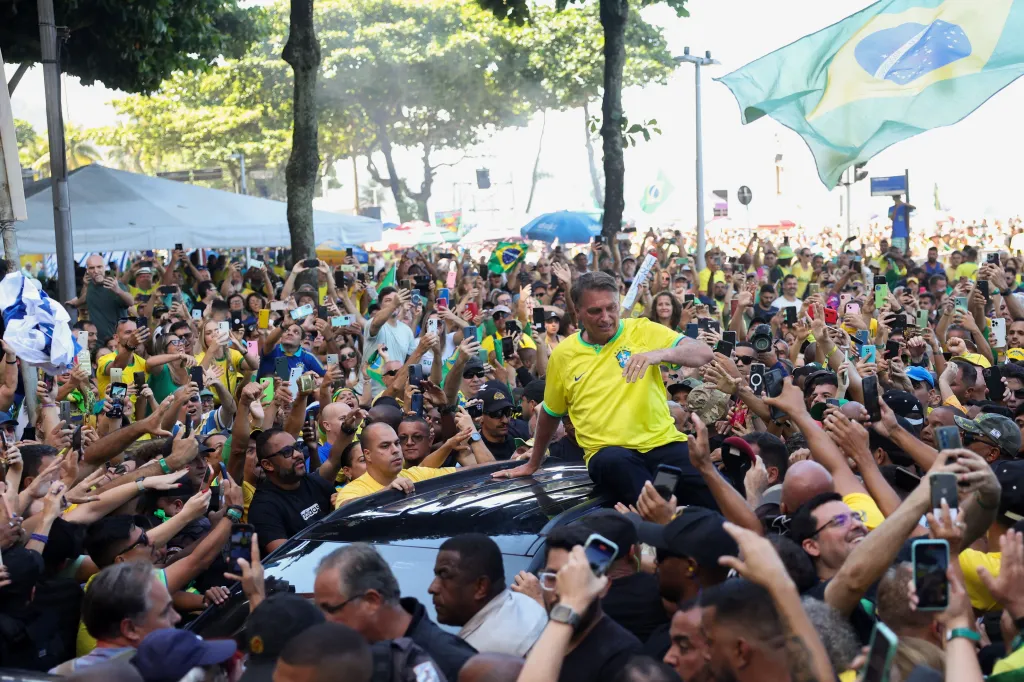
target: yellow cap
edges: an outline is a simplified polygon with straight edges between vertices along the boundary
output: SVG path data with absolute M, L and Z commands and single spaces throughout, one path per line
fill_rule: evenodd
M 968 353 L 956 357 L 955 359 L 961 359 L 978 366 L 985 368 L 991 367 L 991 362 L 981 354 L 975 353 Z

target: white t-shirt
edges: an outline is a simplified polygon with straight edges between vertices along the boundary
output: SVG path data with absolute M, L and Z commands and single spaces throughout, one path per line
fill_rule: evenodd
M 798 300 L 790 301 L 781 296 L 776 298 L 772 305 L 780 311 L 791 307 L 797 309 L 798 312 L 802 306 L 802 301 Z
M 455 334 L 454 332 L 445 334 L 445 339 L 442 351 L 442 363 L 447 361 L 456 351 L 456 347 L 453 341 Z M 430 374 L 434 360 L 434 352 L 428 351 L 423 357 L 420 362 L 421 367 L 426 377 Z
M 415 346 L 415 337 L 413 331 L 405 323 L 392 319 L 384 323 L 380 328 L 376 336 L 371 336 L 372 319 L 366 321 L 364 329 L 364 337 L 367 341 L 363 356 L 368 359 L 378 347 L 382 345 L 387 347 L 387 355 L 390 360 L 405 363 Z

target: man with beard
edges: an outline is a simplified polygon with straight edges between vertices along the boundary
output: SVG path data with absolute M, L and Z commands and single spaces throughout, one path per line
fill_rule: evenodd
M 475 397 L 483 403 L 480 434 L 474 434 L 470 437 L 474 440 L 481 440 L 496 460 L 507 461 L 515 454 L 517 447 L 516 440 L 527 441 L 530 436 L 528 428 L 522 429 L 523 421 L 512 421 L 513 404 L 506 387 L 498 382 L 489 382 L 483 385 Z
M 281 429 L 273 428 L 258 434 L 256 441 L 258 463 L 266 478 L 257 488 L 248 511 L 248 522 L 255 526 L 263 552 L 269 553 L 310 524 L 327 515 L 331 510 L 331 496 L 334 492 L 332 475 L 327 481 L 318 473 L 307 474 L 303 450 L 298 448 L 294 436 Z
M 820 580 L 827 581 L 834 577 L 855 547 L 866 537 L 868 530 L 864 524 L 862 512 L 855 512 L 844 502 L 840 494 L 832 492 L 818 495 L 801 506 L 794 515 L 790 527 L 791 537 L 802 546 L 811 559 Z
M 280 357 L 287 358 L 289 370 L 300 368 L 302 373 L 312 371 L 321 377 L 325 375 L 325 370 L 315 355 L 302 348 L 304 333 L 302 327 L 286 316 L 280 327 L 275 327 L 262 339 L 260 348 L 261 358 L 258 374 L 260 378 L 275 376 L 276 370 L 276 359 Z
M 608 585 L 591 605 L 581 614 L 560 603 L 556 577 L 559 570 L 569 562 L 570 555 L 574 547 L 585 545 L 591 531 L 582 526 L 570 525 L 555 528 L 547 535 L 545 568 L 537 574 L 544 602 L 552 621 L 568 623 L 573 626 L 573 633 L 560 671 L 559 682 L 612 682 L 633 655 L 641 654 L 641 643 L 634 635 L 603 613 L 600 599 L 607 593 Z

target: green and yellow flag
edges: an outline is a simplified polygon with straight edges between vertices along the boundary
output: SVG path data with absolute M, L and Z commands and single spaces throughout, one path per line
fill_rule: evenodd
M 893 144 L 930 129 L 956 124 L 1024 73 L 1024 2 L 1017 0 L 881 0 L 851 16 L 765 56 L 719 79 L 731 90 L 738 103 L 744 125 L 767 115 L 799 134 L 812 152 L 823 184 L 832 189 L 847 167 L 866 161 Z
M 490 272 L 497 274 L 502 274 L 511 270 L 518 263 L 524 259 L 527 252 L 527 248 L 526 244 L 519 242 L 499 242 L 492 253 L 488 263 L 488 268 Z
M 385 287 L 395 287 L 396 270 L 397 264 L 392 264 L 390 268 L 387 273 L 382 280 L 379 288 L 382 289 Z

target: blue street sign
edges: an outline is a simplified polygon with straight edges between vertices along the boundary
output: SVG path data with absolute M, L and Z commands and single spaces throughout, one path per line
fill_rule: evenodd
M 905 175 L 898 176 L 882 177 L 875 177 L 871 178 L 871 196 L 891 196 L 907 194 L 907 179 Z

